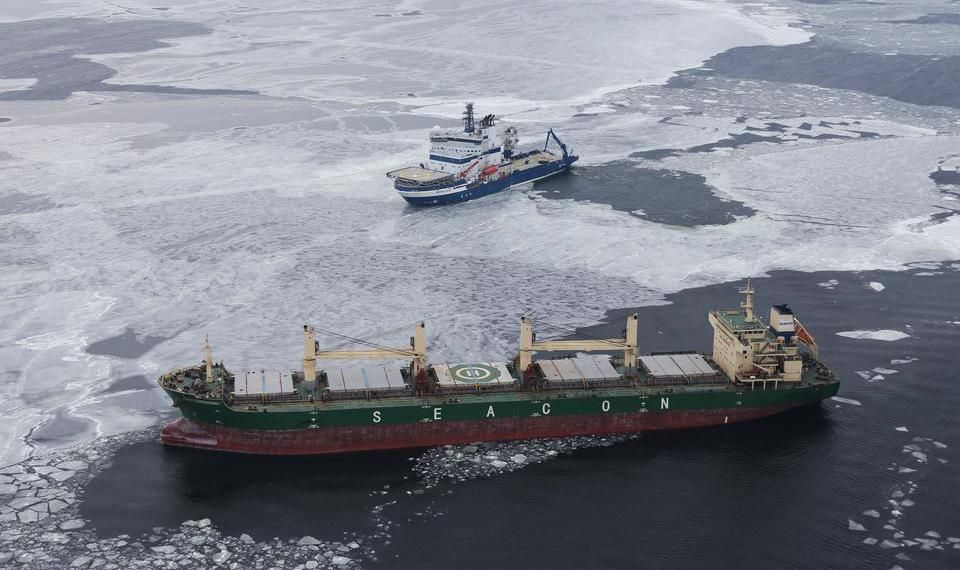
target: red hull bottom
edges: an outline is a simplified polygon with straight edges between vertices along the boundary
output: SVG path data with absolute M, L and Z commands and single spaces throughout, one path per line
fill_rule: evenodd
M 658 430 L 680 429 L 711 426 L 751 420 L 773 415 L 811 402 L 803 402 L 779 406 L 691 411 L 572 416 L 552 418 L 545 417 L 387 425 L 379 425 L 291 430 L 249 430 L 195 422 L 181 418 L 162 428 L 161 439 L 165 445 L 263 455 L 311 455 L 433 446 L 476 442 L 591 435 L 619 434 Z

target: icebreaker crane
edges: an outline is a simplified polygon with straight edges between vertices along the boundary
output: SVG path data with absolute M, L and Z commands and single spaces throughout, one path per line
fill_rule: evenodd
M 549 144 L 551 137 L 558 144 L 563 154 L 563 158 L 566 159 L 568 156 L 568 150 L 566 146 L 557 136 L 554 132 L 553 129 L 549 129 L 547 133 L 543 151 L 546 151 Z

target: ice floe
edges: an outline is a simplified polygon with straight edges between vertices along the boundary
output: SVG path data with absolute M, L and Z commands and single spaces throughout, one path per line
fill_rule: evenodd
M 891 516 L 883 526 L 883 530 L 888 532 L 888 536 L 882 540 L 862 541 L 870 546 L 876 545 L 884 549 L 910 549 L 914 548 L 925 551 L 943 550 L 953 544 L 949 539 L 943 540 L 940 532 L 933 530 L 924 531 L 920 537 L 904 527 L 908 521 L 907 511 L 918 505 L 914 497 L 919 487 L 911 474 L 922 472 L 924 477 L 929 473 L 930 466 L 928 460 L 937 451 L 941 449 L 931 437 L 914 436 L 910 442 L 902 445 L 902 452 L 917 462 L 917 469 L 900 466 L 895 462 L 888 469 L 902 475 L 912 476 L 908 480 L 893 487 L 887 501 L 887 506 L 882 509 Z M 869 509 L 862 512 L 865 517 L 880 518 L 882 513 L 877 509 Z M 900 560 L 910 560 L 909 556 L 905 554 L 896 558 Z M 897 431 L 907 431 L 907 427 L 898 427 Z
M 446 446 L 427 450 L 415 459 L 414 470 L 426 487 L 432 487 L 443 481 L 462 481 L 498 475 L 537 464 L 580 449 L 595 447 L 605 447 L 640 437 L 632 434 L 613 436 L 582 436 L 566 438 L 477 443 L 464 446 Z
M 861 524 L 851 519 L 848 519 L 848 529 L 855 531 L 866 531 L 866 528 Z
M 877 292 L 882 292 L 885 288 L 885 287 L 882 283 L 873 281 L 872 281 L 867 284 L 869 288 Z
M 863 404 L 857 400 L 836 396 L 832 396 L 831 400 L 841 403 L 856 406 L 860 406 Z
M 837 336 L 855 339 L 873 340 L 890 342 L 899 340 L 910 337 L 910 335 L 901 331 L 888 329 L 883 329 L 879 330 L 861 330 L 836 332 Z
M 138 537 L 127 536 L 99 537 L 79 515 L 77 496 L 92 477 L 108 465 L 113 453 L 118 447 L 143 441 L 156 441 L 157 429 L 105 438 L 60 452 L 54 457 L 33 457 L 23 462 L 0 469 L 0 477 L 10 477 L 16 493 L 0 499 L 0 566 L 6 569 L 11 562 L 14 568 L 101 568 L 105 570 L 125 570 L 129 568 L 269 568 L 356 569 L 366 560 L 375 560 L 375 550 L 361 537 L 335 541 L 305 537 L 298 539 L 257 541 L 245 532 L 238 537 L 224 535 L 210 519 L 189 520 L 174 528 L 154 527 L 151 534 Z M 74 473 L 69 479 L 57 479 L 56 475 L 65 472 Z

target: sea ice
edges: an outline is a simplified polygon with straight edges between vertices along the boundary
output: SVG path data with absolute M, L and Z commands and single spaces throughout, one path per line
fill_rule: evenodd
M 839 336 L 855 339 L 862 339 L 884 341 L 890 342 L 900 340 L 911 336 L 901 331 L 886 329 L 880 330 L 868 330 L 846 331 L 835 333 Z
M 163 545 L 159 546 L 150 547 L 152 551 L 163 554 L 172 554 L 176 552 L 176 546 L 172 545 Z
M 903 432 L 907 432 L 909 431 L 908 428 L 904 426 L 901 426 L 896 428 L 895 427 L 896 431 Z
M 82 528 L 85 526 L 85 522 L 81 519 L 71 519 L 60 524 L 60 528 L 63 530 L 74 530 Z
M 838 402 L 845 404 L 856 406 L 860 406 L 862 405 L 860 401 L 852 399 L 835 396 L 834 395 L 831 399 Z
M 7 91 L 16 91 L 29 89 L 37 83 L 37 78 L 0 78 L 0 93 Z
M 855 531 L 864 531 L 867 529 L 863 525 L 851 519 L 848 519 L 848 529 Z
M 885 287 L 882 283 L 876 282 L 869 282 L 868 285 L 869 288 L 877 292 L 882 292 L 885 288 Z

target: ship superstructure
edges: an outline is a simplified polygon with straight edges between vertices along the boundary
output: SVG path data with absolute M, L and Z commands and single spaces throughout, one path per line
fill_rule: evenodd
M 473 103 L 467 103 L 462 119 L 463 129 L 444 129 L 435 126 L 430 133 L 430 149 L 427 161 L 419 164 L 388 172 L 387 176 L 394 180 L 394 188 L 411 205 L 422 206 L 446 204 L 470 200 L 505 190 L 514 185 L 535 181 L 564 172 L 579 158 L 569 153 L 566 146 L 551 129 L 547 133 L 543 149 L 520 151 L 517 128 L 500 125 L 493 114 L 484 115 L 479 121 L 475 120 Z M 555 143 L 561 154 L 549 150 L 551 141 Z
M 688 352 L 645 354 L 638 353 L 638 316 L 630 315 L 621 338 L 536 340 L 531 319 L 521 319 L 519 352 L 511 362 L 461 362 L 434 364 L 427 363 L 425 324 L 417 324 L 408 346 L 396 348 L 365 342 L 363 349 L 320 350 L 315 329 L 305 325 L 302 370 L 296 371 L 258 369 L 234 373 L 215 361 L 207 344 L 203 363 L 163 375 L 159 380 L 184 417 L 164 427 L 161 440 L 170 445 L 262 454 L 314 454 L 542 437 L 621 433 L 715 425 L 754 419 L 816 402 L 836 394 L 840 383 L 817 358 L 816 342 L 785 305 L 773 306 L 769 325 L 753 314 L 752 291 L 748 284 L 745 303 L 738 309 L 708 313 L 714 329 L 714 354 Z M 318 360 L 408 360 L 404 367 L 361 366 L 317 368 Z M 537 352 L 549 354 L 550 358 L 533 359 Z

